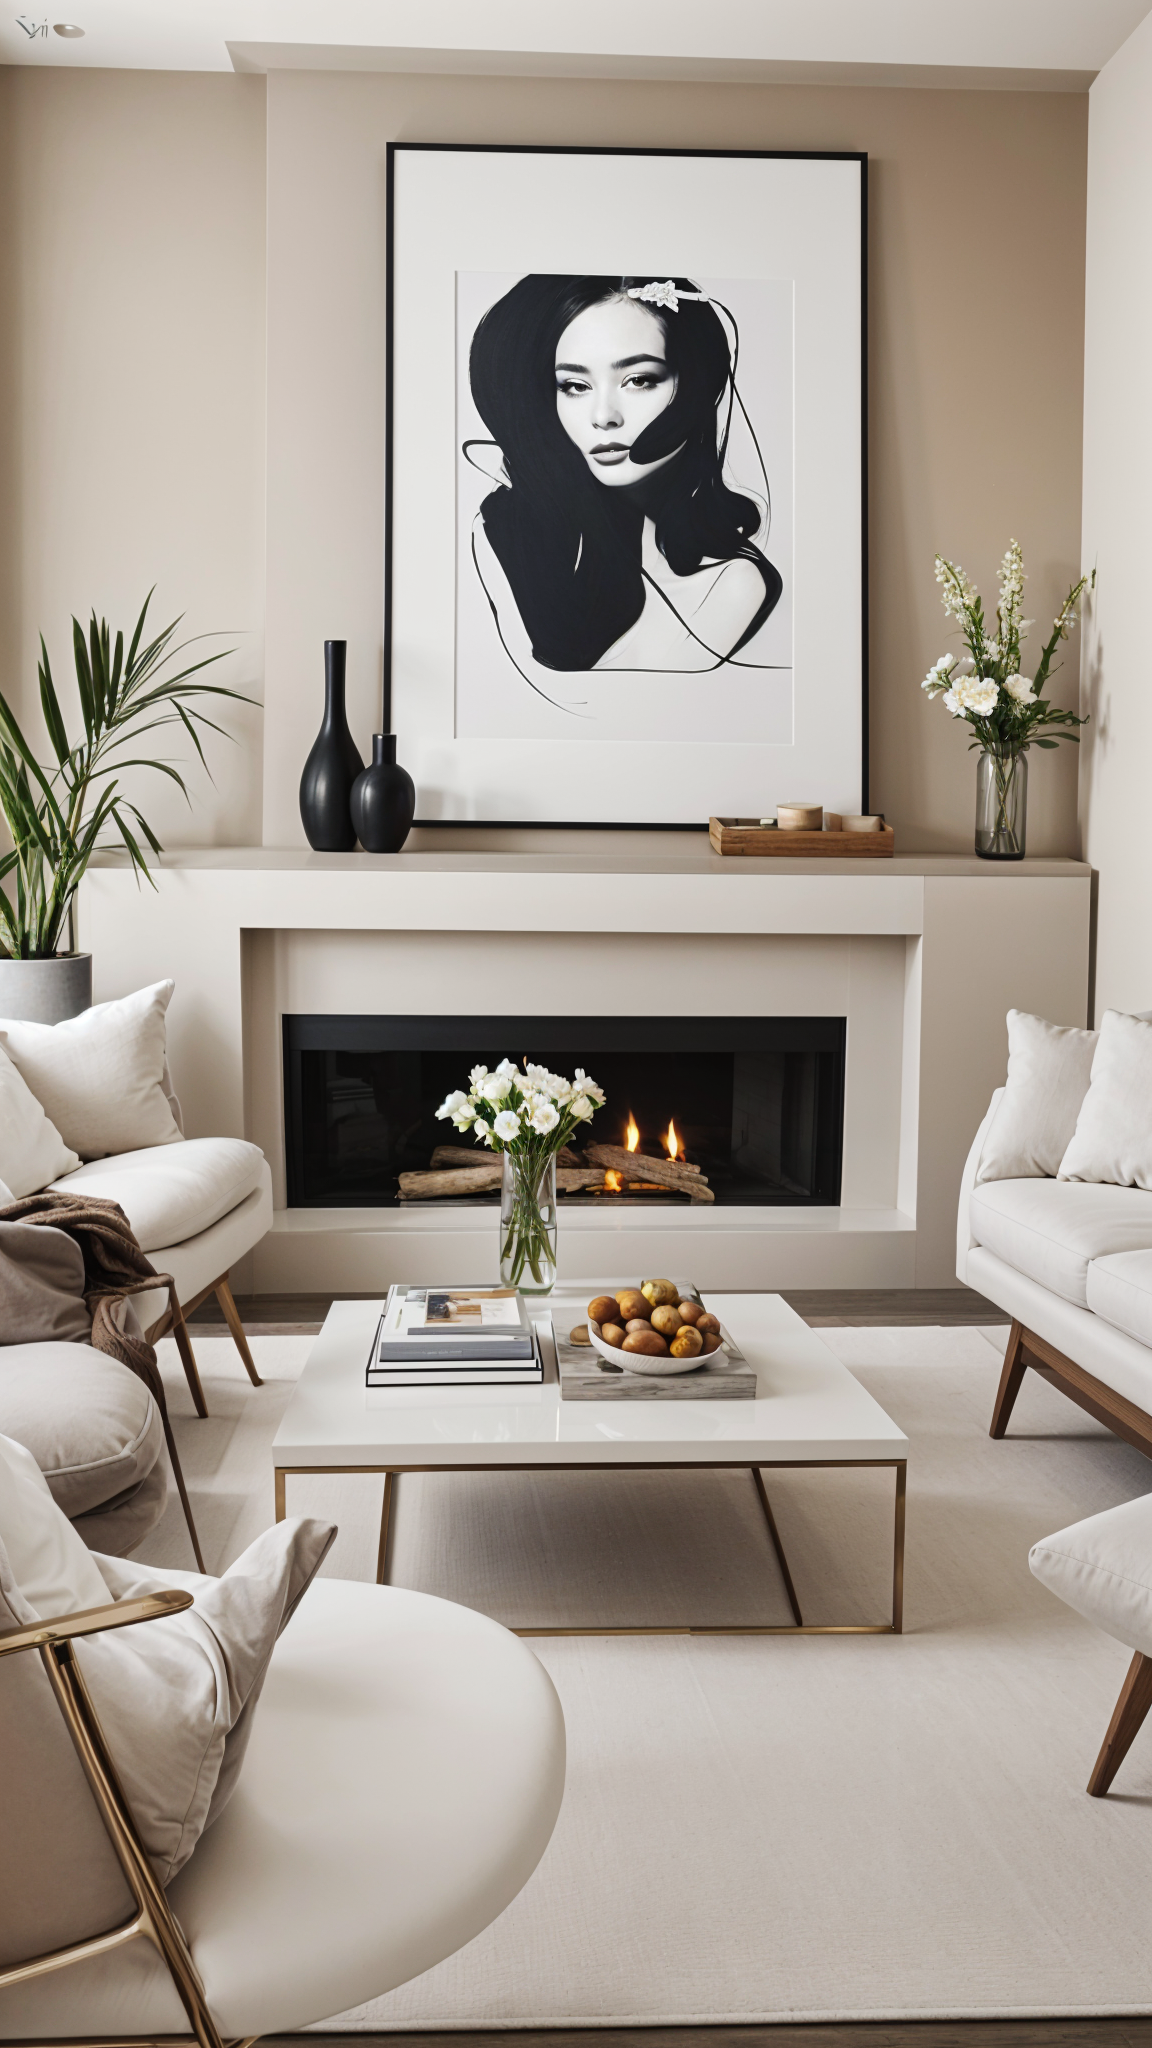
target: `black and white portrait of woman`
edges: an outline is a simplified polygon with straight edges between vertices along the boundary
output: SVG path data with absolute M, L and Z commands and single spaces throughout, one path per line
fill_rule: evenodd
M 597 736 L 788 740 L 792 723 L 791 562 L 792 423 L 791 288 L 787 282 L 648 275 L 457 273 L 458 550 L 457 731 L 473 737 L 532 736 L 582 724 Z

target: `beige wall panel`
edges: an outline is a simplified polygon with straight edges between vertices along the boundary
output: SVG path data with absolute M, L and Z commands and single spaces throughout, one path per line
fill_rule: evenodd
M 225 629 L 238 651 L 221 677 L 259 699 L 263 688 L 264 502 L 264 80 L 257 78 L 95 70 L 0 69 L 0 366 L 4 395 L 0 448 L 0 684 L 35 731 L 40 729 L 36 680 L 37 637 L 44 632 L 57 681 L 74 707 L 70 616 L 96 607 L 114 625 L 132 625 L 150 584 L 157 584 L 152 617 L 164 625 L 183 610 L 188 634 Z M 166 779 L 136 775 L 131 790 L 166 844 L 240 844 L 260 842 L 261 713 L 231 706 L 221 721 L 241 739 L 238 747 L 209 735 L 205 748 L 216 786 L 198 766 L 189 777 L 193 811 Z M 149 744 L 172 759 L 190 755 L 187 741 L 164 732 Z
M 378 719 L 383 593 L 384 189 L 387 140 L 866 149 L 871 157 L 871 292 L 872 792 L 910 851 L 971 847 L 975 773 L 961 733 L 917 688 L 928 664 L 947 646 L 931 562 L 936 547 L 960 559 L 989 595 L 1007 537 L 1019 537 L 1030 565 L 1029 610 L 1043 625 L 1079 567 L 1086 96 L 286 72 L 269 76 L 269 328 L 268 695 L 264 827 L 266 845 L 301 845 L 297 780 L 320 718 L 322 639 L 349 637 L 349 710 L 361 747 Z M 1029 851 L 1074 851 L 1076 758 L 1034 753 Z M 1075 650 L 1057 692 L 1075 701 Z
M 1092 714 L 1082 751 L 1081 808 L 1085 857 L 1098 872 L 1095 1018 L 1111 1007 L 1135 1012 L 1152 1006 L 1152 843 L 1148 830 L 1152 782 L 1152 687 L 1149 658 L 1149 562 L 1152 557 L 1152 509 L 1147 482 L 1152 471 L 1152 384 L 1148 365 L 1152 323 L 1152 18 L 1148 19 L 1115 57 L 1092 87 L 1089 152 L 1085 423 L 1084 559 L 1098 564 L 1098 586 L 1085 638 L 1082 708 Z

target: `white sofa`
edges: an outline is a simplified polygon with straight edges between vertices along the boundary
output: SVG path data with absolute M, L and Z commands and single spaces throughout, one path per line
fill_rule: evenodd
M 1005 1090 L 997 1090 L 973 1142 L 962 1180 L 958 1211 L 957 1276 L 1014 1318 L 990 1433 L 1003 1436 L 1025 1371 L 1031 1366 L 1116 1433 L 1152 1456 L 1152 1193 L 1137 1187 L 1039 1177 L 977 1181 L 985 1141 Z

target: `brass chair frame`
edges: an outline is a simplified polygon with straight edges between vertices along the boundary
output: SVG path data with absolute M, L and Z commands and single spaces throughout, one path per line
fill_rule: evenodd
M 0 1632 L 0 1658 L 32 1650 L 38 1653 L 135 1904 L 134 1914 L 117 1928 L 0 1969 L 0 1988 L 35 1979 L 74 1963 L 99 1957 L 141 1937 L 150 1941 L 161 1956 L 188 2017 L 188 2034 L 99 2037 L 99 2048 L 215 2048 L 252 2048 L 259 2035 L 225 2040 L 212 2017 L 203 1986 L 184 1935 L 153 1870 L 72 1647 L 75 1639 L 177 1613 L 193 1604 L 190 1592 L 171 1590 L 84 1611 L 33 1626 Z M 97 2037 L 11 2044 L 8 2048 L 97 2048 Z

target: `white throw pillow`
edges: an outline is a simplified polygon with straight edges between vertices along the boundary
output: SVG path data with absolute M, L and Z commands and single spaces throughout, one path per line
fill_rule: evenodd
M 70 1150 L 17 1068 L 0 1044 L 0 1205 L 35 1192 L 81 1164 L 75 1152 Z
M 1108 1009 L 1105 1014 L 1092 1067 L 1091 1084 L 1084 1099 L 1075 1129 L 1059 1167 L 1059 1179 L 1152 1189 L 1152 1021 Z
M 76 1652 L 140 1833 L 162 1885 L 170 1882 L 234 1790 L 273 1646 L 337 1535 L 335 1526 L 304 1517 L 278 1524 L 261 1535 L 220 1579 L 157 1571 L 89 1551 L 53 1499 L 28 1452 L 0 1437 L 0 1594 L 21 1626 L 179 1585 L 193 1593 L 194 1605 L 181 1613 L 84 1639 Z
M 1074 1132 L 1078 1116 L 1089 1087 L 1098 1033 L 1055 1024 L 1013 1009 L 1007 1015 L 1009 1054 L 1006 1087 L 982 1149 L 976 1182 L 1056 1175 Z
M 7 1551 L 15 1580 L 39 1619 L 46 1620 L 111 1603 L 108 1588 L 92 1553 L 54 1500 L 45 1479 L 30 1452 L 19 1443 L 0 1434 L 0 1542 Z
M 54 1026 L 0 1019 L 0 1042 L 63 1138 L 83 1160 L 177 1141 L 182 1137 L 166 1091 L 165 1013 L 175 984 L 169 979 L 117 1001 L 101 1004 Z

